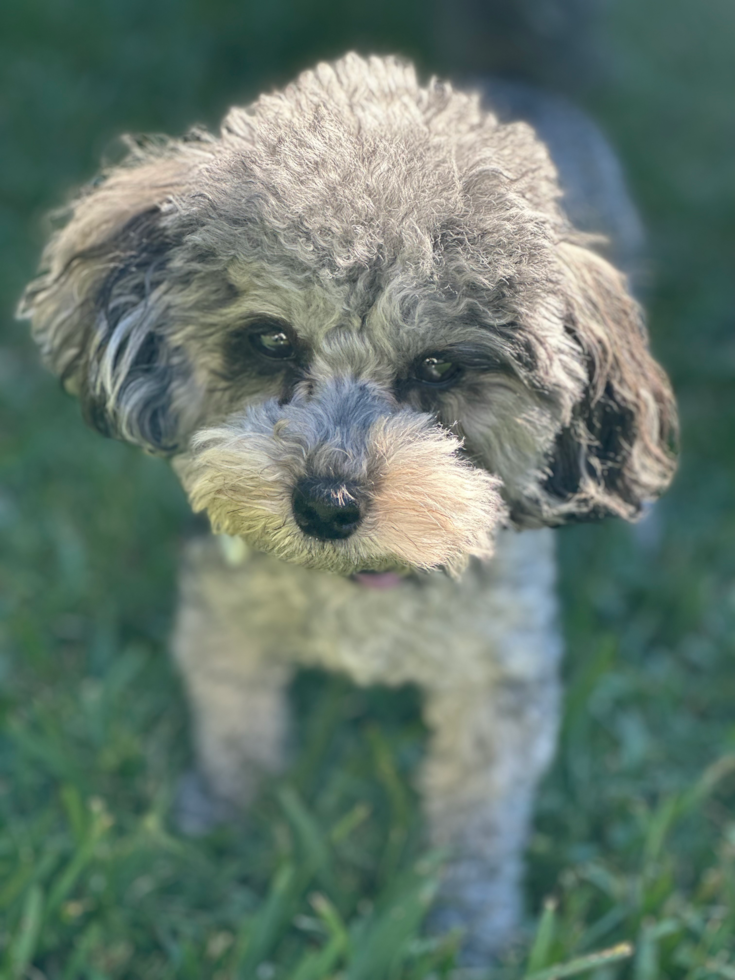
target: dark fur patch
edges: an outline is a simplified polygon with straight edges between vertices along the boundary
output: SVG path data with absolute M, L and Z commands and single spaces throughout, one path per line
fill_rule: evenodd
M 607 385 L 604 397 L 593 408 L 586 398 L 577 415 L 584 417 L 586 426 L 591 438 L 585 452 L 573 427 L 565 427 L 557 436 L 547 478 L 544 482 L 544 490 L 557 499 L 567 502 L 584 491 L 583 480 L 588 479 L 604 484 L 607 493 L 619 497 L 636 513 L 640 512 L 642 503 L 634 487 L 630 486 L 625 476 L 631 449 L 637 437 L 635 415 L 632 410 L 615 402 L 612 387 Z M 593 506 L 587 510 L 568 517 L 568 521 L 581 522 L 594 521 L 615 512 L 611 507 Z
M 84 315 L 85 340 L 78 355 L 66 368 L 65 375 L 81 374 L 80 395 L 84 420 L 105 436 L 116 438 L 130 438 L 131 432 L 144 447 L 165 454 L 175 453 L 177 421 L 173 416 L 171 406 L 171 386 L 176 373 L 167 343 L 157 323 L 145 337 L 129 367 L 118 394 L 118 403 L 129 402 L 134 388 L 145 394 L 136 400 L 135 416 L 126 418 L 127 433 L 122 434 L 116 406 L 109 407 L 106 399 L 96 392 L 95 379 L 101 361 L 124 317 L 138 305 L 147 303 L 154 289 L 166 279 L 172 241 L 161 225 L 159 209 L 155 208 L 134 217 L 113 237 L 73 256 L 60 276 L 64 276 L 77 263 L 103 263 L 111 268 L 97 292 L 87 299 Z M 121 363 L 129 342 L 126 337 L 115 354 L 114 367 Z M 104 335 L 99 335 L 100 325 L 104 325 Z

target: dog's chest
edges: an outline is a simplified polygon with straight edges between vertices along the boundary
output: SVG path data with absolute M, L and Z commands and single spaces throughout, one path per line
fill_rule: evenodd
M 386 590 L 370 589 L 334 575 L 289 565 L 262 554 L 248 554 L 239 561 L 227 560 L 226 553 L 213 538 L 189 543 L 184 581 L 184 603 L 206 607 L 207 614 L 227 636 L 228 647 L 258 648 L 260 653 L 276 659 L 345 672 L 359 684 L 412 682 L 431 687 L 498 680 L 526 682 L 554 669 L 559 653 L 554 582 L 555 568 L 552 533 L 546 530 L 520 533 L 501 532 L 495 557 L 488 565 L 472 567 L 458 582 L 439 574 L 427 575 Z

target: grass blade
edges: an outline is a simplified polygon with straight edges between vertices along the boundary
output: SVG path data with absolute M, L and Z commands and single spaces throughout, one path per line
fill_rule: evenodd
M 346 944 L 342 936 L 333 936 L 321 950 L 305 954 L 296 969 L 290 975 L 288 980 L 323 980 L 335 967 L 346 948 Z
M 379 910 L 354 942 L 353 950 L 346 975 L 347 980 L 384 980 L 405 955 L 409 944 L 415 936 L 431 903 L 438 886 L 437 866 L 440 859 L 436 854 L 432 859 L 425 860 L 399 880 L 399 887 L 391 888 L 389 895 L 379 906 Z
M 549 965 L 552 944 L 555 932 L 557 903 L 555 899 L 549 898 L 545 901 L 543 911 L 529 955 L 526 972 L 532 974 L 539 971 Z
M 564 964 L 557 965 L 532 974 L 527 974 L 524 980 L 560 980 L 564 978 L 581 974 L 602 966 L 630 957 L 634 950 L 630 943 L 626 942 L 602 951 L 577 958 Z
M 26 896 L 17 933 L 10 947 L 9 954 L 9 967 L 11 980 L 18 980 L 25 975 L 35 953 L 40 935 L 43 912 L 43 893 L 39 885 L 33 885 L 29 890 Z
M 243 944 L 238 944 L 235 955 L 235 975 L 243 980 L 251 980 L 257 967 L 269 954 L 284 924 L 290 916 L 300 885 L 296 871 L 292 864 L 286 864 L 280 868 L 274 877 L 270 891 L 263 907 L 252 917 L 245 930 Z
M 329 848 L 316 822 L 303 803 L 297 792 L 291 786 L 284 786 L 278 790 L 278 797 L 288 820 L 292 827 L 303 852 L 304 859 L 312 875 L 318 873 L 323 877 L 331 880 L 331 856 Z

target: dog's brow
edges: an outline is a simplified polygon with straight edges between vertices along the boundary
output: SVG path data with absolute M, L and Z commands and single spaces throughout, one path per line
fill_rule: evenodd
M 366 326 L 364 317 L 357 322 L 347 317 L 345 317 L 328 329 L 323 336 L 322 342 L 327 343 L 332 340 L 339 340 L 340 338 L 356 331 L 360 331 Z

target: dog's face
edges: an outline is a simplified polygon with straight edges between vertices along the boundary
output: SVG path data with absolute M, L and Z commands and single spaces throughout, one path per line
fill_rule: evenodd
M 50 365 L 81 400 L 88 420 L 104 432 L 172 456 L 194 508 L 208 512 L 213 526 L 285 559 L 346 574 L 370 568 L 461 569 L 472 556 L 488 557 L 497 525 L 538 526 L 614 513 L 629 518 L 667 486 L 674 468 L 668 446 L 676 421 L 666 377 L 649 355 L 639 313 L 617 271 L 587 248 L 562 216 L 554 169 L 543 146 L 525 124 L 501 125 L 471 97 L 438 83 L 419 88 L 412 69 L 394 60 L 348 56 L 332 66 L 320 65 L 283 91 L 229 114 L 218 138 L 199 132 L 182 141 L 133 144 L 129 159 L 72 203 L 68 225 L 49 242 L 41 275 L 28 289 L 22 307 Z

